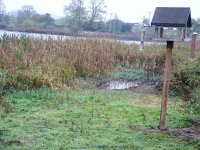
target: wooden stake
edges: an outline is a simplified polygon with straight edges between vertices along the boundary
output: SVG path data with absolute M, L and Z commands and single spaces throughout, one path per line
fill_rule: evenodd
M 164 73 L 163 86 L 163 90 L 161 106 L 160 121 L 159 129 L 161 130 L 165 130 L 166 128 L 166 119 L 167 105 L 168 93 L 169 89 L 170 75 L 171 66 L 172 54 L 173 45 L 174 41 L 167 41 L 167 47 L 165 57 L 165 64 Z
M 182 39 L 184 40 L 186 37 L 186 28 L 182 28 Z
M 195 53 L 196 45 L 196 41 L 197 33 L 193 33 L 192 38 L 191 49 L 191 53 L 190 57 L 191 61 L 195 60 Z
M 144 49 L 144 41 L 145 37 L 145 33 L 144 29 L 141 33 L 141 38 L 140 47 L 140 51 L 143 51 Z
M 163 27 L 160 27 L 160 38 L 164 38 L 163 37 L 164 30 Z
M 159 28 L 157 27 L 155 27 L 155 38 L 159 38 Z

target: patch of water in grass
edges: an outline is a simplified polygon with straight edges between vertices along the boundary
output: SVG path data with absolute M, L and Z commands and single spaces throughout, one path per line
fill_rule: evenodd
M 128 82 L 124 81 L 109 81 L 111 82 L 107 82 L 107 83 L 100 86 L 99 88 L 103 89 L 116 90 L 120 90 L 127 89 L 131 88 L 136 87 L 140 84 L 139 83 L 138 81 L 132 81 Z
M 133 88 L 135 88 L 141 85 L 149 86 L 154 85 L 155 85 L 157 81 L 161 80 L 161 76 L 157 76 L 147 77 L 145 74 L 143 69 L 127 68 L 128 69 L 120 68 L 119 69 L 114 71 L 115 72 L 108 73 L 107 78 L 107 82 L 103 82 L 97 85 L 100 89 L 118 90 L 128 89 Z

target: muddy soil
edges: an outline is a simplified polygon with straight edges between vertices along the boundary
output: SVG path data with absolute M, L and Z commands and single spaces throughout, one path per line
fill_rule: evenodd
M 170 135 L 179 136 L 183 136 L 189 139 L 200 139 L 200 124 L 192 126 L 191 126 L 180 128 L 175 129 L 173 128 L 174 129 L 169 128 L 165 130 L 162 131 L 157 128 L 153 128 L 150 130 L 152 130 L 156 132 L 163 132 Z

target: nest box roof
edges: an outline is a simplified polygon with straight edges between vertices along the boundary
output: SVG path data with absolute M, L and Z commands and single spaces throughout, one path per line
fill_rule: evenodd
M 171 27 L 190 27 L 192 26 L 191 15 L 191 11 L 189 7 L 157 7 L 154 14 L 151 24 L 153 26 Z

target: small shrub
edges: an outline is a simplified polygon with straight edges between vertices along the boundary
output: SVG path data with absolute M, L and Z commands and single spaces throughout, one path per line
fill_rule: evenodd
M 192 62 L 188 61 L 183 64 L 182 67 L 177 68 L 173 70 L 172 75 L 172 82 L 171 90 L 173 90 L 176 95 L 181 96 L 184 100 L 188 101 L 193 97 L 193 93 L 200 85 L 200 59 L 195 60 L 197 61 Z
M 1 98 L 9 87 L 10 84 L 9 81 L 8 77 L 7 72 L 1 69 L 0 70 L 0 98 Z
M 188 107 L 191 112 L 195 114 L 200 114 L 200 88 L 198 88 L 194 91 L 193 96 L 189 103 L 188 102 Z
M 190 112 L 191 113 L 199 114 L 200 112 L 200 58 L 197 58 L 196 60 L 192 62 L 190 61 L 189 60 L 183 63 L 181 67 L 180 65 L 179 68 L 175 68 L 172 73 L 171 80 L 171 93 L 173 93 L 173 95 L 180 96 L 185 102 L 186 100 L 186 106 Z
M 9 104 L 3 101 L 2 97 L 6 92 L 9 88 L 10 85 L 8 76 L 6 71 L 5 71 L 1 69 L 0 70 L 0 117 L 2 117 L 4 113 L 5 113 L 9 112 L 10 108 Z
M 62 83 L 70 83 L 70 81 L 74 78 L 75 74 L 75 72 L 71 67 L 67 67 L 62 69 L 61 68 L 60 75 L 60 76 Z
M 14 88 L 20 90 L 37 89 L 43 87 L 50 87 L 50 84 L 48 80 L 44 75 L 40 69 L 34 69 L 30 70 L 20 70 L 16 72 L 17 73 L 12 75 L 13 84 Z

